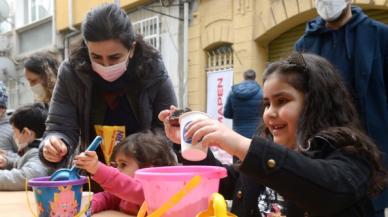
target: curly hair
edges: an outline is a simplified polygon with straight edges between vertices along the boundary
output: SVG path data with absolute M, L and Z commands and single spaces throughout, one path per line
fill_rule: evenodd
M 172 145 L 169 141 L 164 135 L 160 133 L 147 130 L 148 131 L 139 132 L 131 135 L 127 137 L 122 141 L 115 146 L 113 152 L 112 157 L 113 161 L 118 153 L 122 153 L 126 156 L 135 159 L 139 166 L 139 168 L 144 168 L 152 166 L 173 166 L 177 164 L 177 159 L 172 149 Z
M 348 153 L 365 156 L 371 162 L 372 168 L 372 181 L 368 192 L 372 195 L 376 194 L 382 190 L 387 183 L 387 171 L 383 168 L 382 155 L 376 145 L 364 132 L 351 96 L 342 82 L 339 74 L 334 67 L 325 59 L 316 55 L 310 54 L 293 53 L 288 59 L 275 62 L 268 65 L 264 73 L 263 80 L 263 84 L 268 79 L 270 75 L 275 74 L 294 88 L 304 94 L 304 105 L 297 126 L 297 143 L 301 151 L 308 149 L 309 140 L 315 136 L 321 136 L 329 139 L 341 147 Z M 261 135 L 271 137 L 268 129 L 261 122 Z
M 55 56 L 51 54 L 48 52 L 37 52 L 39 53 L 35 53 L 29 57 L 24 61 L 24 68 L 37 75 L 43 80 L 42 85 L 45 89 L 46 93 L 46 98 L 43 103 L 49 103 L 50 99 L 51 99 L 54 87 L 56 82 L 57 76 L 57 72 L 59 65 L 59 63 Z

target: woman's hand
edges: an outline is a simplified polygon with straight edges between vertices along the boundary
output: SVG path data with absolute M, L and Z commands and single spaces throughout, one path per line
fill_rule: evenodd
M 88 172 L 93 175 L 95 174 L 99 166 L 98 156 L 97 155 L 95 151 L 87 151 L 75 156 L 74 161 L 76 167 L 86 170 Z
M 62 159 L 68 152 L 67 146 L 65 144 L 60 138 L 53 136 L 50 137 L 44 141 L 43 150 L 43 157 L 48 161 L 56 163 L 61 161 Z
M 158 116 L 159 120 L 163 122 L 166 135 L 171 141 L 177 144 L 179 144 L 181 143 L 180 132 L 180 128 L 176 126 L 172 126 L 169 122 L 168 120 L 171 115 L 176 109 L 176 107 L 174 106 L 170 106 L 170 109 L 162 110 L 159 114 Z
M 242 160 L 244 159 L 248 151 L 251 141 L 251 139 L 246 138 L 216 120 L 210 119 L 196 120 L 188 125 L 186 134 L 187 138 L 192 138 L 192 144 L 194 145 L 201 141 L 203 146 L 215 146 L 219 147 L 224 150 L 230 154 L 235 156 Z

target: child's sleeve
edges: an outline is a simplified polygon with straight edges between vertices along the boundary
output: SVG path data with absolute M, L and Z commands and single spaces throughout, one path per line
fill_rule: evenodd
M 40 162 L 37 149 L 35 149 L 28 152 L 22 157 L 18 161 L 16 167 L 10 170 L 0 170 L 0 190 L 25 190 L 25 183 L 26 179 L 28 180 L 32 178 L 46 176 L 48 175 L 48 168 L 46 167 Z
M 99 192 L 101 193 L 94 194 L 92 200 L 91 206 L 91 210 L 92 214 L 93 214 L 106 210 L 119 210 L 120 198 L 116 197 L 113 195 L 107 192 Z
M 119 198 L 130 203 L 140 206 L 144 200 L 144 196 L 142 187 L 141 182 L 121 172 L 117 169 L 112 167 L 107 166 L 102 163 L 98 163 L 100 164 L 98 169 L 92 178 L 106 191 Z
M 17 162 L 20 158 L 20 157 L 17 153 L 11 152 L 7 152 L 6 156 L 7 164 L 6 169 L 7 169 L 11 170 L 9 169 L 16 168 L 17 166 Z

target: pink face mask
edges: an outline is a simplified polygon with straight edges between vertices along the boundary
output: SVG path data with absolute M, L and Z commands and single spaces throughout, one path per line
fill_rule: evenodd
M 114 65 L 108 66 L 106 66 L 106 67 L 102 65 L 92 61 L 92 66 L 93 70 L 105 80 L 109 82 L 112 82 L 116 80 L 123 75 L 127 68 L 128 63 L 128 59 L 124 60 L 124 61 Z

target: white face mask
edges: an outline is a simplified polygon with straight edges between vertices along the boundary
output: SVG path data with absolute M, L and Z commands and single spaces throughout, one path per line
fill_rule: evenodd
M 317 12 L 322 19 L 329 22 L 333 21 L 339 18 L 343 11 L 347 6 L 347 0 L 316 0 L 316 6 Z
M 21 140 L 20 137 L 22 137 L 24 133 L 24 129 L 20 134 L 19 138 L 18 138 L 14 136 L 13 137 L 14 140 L 18 147 L 19 151 L 22 150 L 28 145 L 27 140 L 23 142 L 19 141 Z
M 92 67 L 95 72 L 100 75 L 103 79 L 107 81 L 112 82 L 116 80 L 123 75 L 127 68 L 128 62 L 128 57 L 123 61 L 114 65 L 108 66 L 106 66 L 106 67 L 93 61 L 92 62 Z
M 38 101 L 43 102 L 45 100 L 46 96 L 46 92 L 42 84 L 40 83 L 37 84 L 33 86 L 31 86 L 31 89 L 34 94 L 34 98 Z
M 6 109 L 2 108 L 0 108 L 0 121 L 4 115 L 5 116 L 6 113 Z

